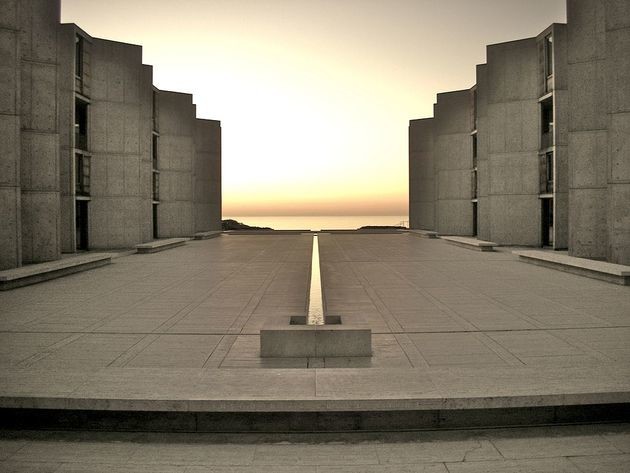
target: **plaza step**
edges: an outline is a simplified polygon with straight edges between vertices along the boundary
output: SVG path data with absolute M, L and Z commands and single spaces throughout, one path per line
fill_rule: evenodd
M 160 239 L 156 240 L 146 243 L 140 244 L 135 246 L 138 254 L 146 254 L 153 253 L 170 249 L 179 246 L 184 245 L 188 240 L 188 238 L 170 238 L 166 239 Z

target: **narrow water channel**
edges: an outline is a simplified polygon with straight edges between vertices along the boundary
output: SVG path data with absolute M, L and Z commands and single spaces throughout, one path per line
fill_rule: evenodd
M 309 297 L 307 320 L 308 325 L 324 325 L 324 309 L 320 266 L 319 249 L 318 236 L 316 233 L 313 237 L 311 276 L 310 282 Z

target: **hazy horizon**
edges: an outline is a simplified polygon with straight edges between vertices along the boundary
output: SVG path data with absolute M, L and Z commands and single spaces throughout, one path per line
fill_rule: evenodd
M 485 45 L 535 36 L 552 23 L 566 21 L 565 0 L 440 0 L 183 0 L 177 3 L 155 0 L 122 1 L 62 0 L 62 21 L 76 23 L 93 36 L 143 45 L 143 61 L 154 66 L 154 83 L 158 88 L 193 93 L 199 118 L 221 119 L 223 144 L 223 214 L 261 216 L 298 215 L 406 215 L 408 211 L 408 155 L 407 128 L 409 120 L 431 116 L 436 93 L 468 88 L 475 83 L 475 65 L 485 62 Z

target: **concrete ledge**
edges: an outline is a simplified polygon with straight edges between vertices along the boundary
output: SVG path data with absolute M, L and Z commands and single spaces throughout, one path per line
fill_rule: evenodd
M 518 257 L 521 261 L 566 272 L 621 285 L 630 285 L 630 266 L 621 265 L 571 256 L 561 253 L 539 250 L 519 250 L 511 252 Z
M 160 239 L 150 242 L 137 245 L 136 246 L 137 253 L 141 254 L 145 254 L 158 252 L 173 248 L 179 246 L 183 245 L 189 240 L 186 238 L 171 238 L 167 239 Z
M 66 257 L 61 259 L 44 263 L 29 265 L 18 268 L 8 270 L 0 271 L 0 290 L 8 290 L 33 284 L 96 268 L 111 263 L 111 254 L 106 254 L 97 253 Z
M 369 229 L 322 229 L 321 232 L 329 233 L 334 234 L 398 234 L 402 232 L 406 231 L 406 229 L 397 229 L 393 228 L 389 229 L 385 228 L 375 228 Z
M 222 234 L 222 231 L 208 231 L 204 232 L 199 232 L 194 234 L 194 239 L 197 240 L 201 240 L 210 239 L 218 237 Z
M 264 358 L 269 357 L 372 357 L 371 329 L 363 327 L 341 324 L 310 325 L 302 324 L 291 324 L 291 318 L 284 318 L 267 324 L 260 330 L 260 356 Z
M 438 233 L 434 231 L 422 230 L 411 230 L 411 229 L 407 231 L 410 234 L 417 237 L 434 239 L 439 238 Z
M 310 233 L 312 230 L 305 229 L 303 230 L 233 230 L 222 232 L 228 235 L 298 235 L 304 233 Z
M 295 411 L 288 407 L 285 411 L 267 412 L 252 412 L 146 411 L 102 410 L 78 409 L 36 409 L 0 408 L 0 427 L 4 429 L 55 430 L 148 431 L 157 432 L 256 432 L 260 433 L 297 432 L 336 432 L 391 431 L 491 427 L 509 427 L 539 425 L 626 422 L 630 421 L 630 403 L 566 406 L 544 406 L 486 409 L 453 409 L 361 411 Z
M 494 251 L 494 247 L 499 245 L 495 243 L 481 240 L 471 237 L 449 236 L 440 236 L 440 238 L 451 244 L 462 247 L 479 251 Z

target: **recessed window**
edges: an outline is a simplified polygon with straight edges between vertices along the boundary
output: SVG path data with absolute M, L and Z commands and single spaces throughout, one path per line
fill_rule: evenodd
M 152 137 L 152 166 L 154 170 L 160 169 L 158 167 L 158 136 L 154 134 Z
M 85 196 L 90 196 L 90 176 L 91 172 L 90 161 L 90 157 L 76 152 L 75 157 L 75 191 L 76 195 Z
M 83 65 L 84 43 L 83 37 L 77 34 L 75 37 L 75 76 L 79 79 L 83 77 L 84 68 Z
M 88 104 L 80 100 L 76 99 L 75 102 L 75 148 L 85 150 L 87 150 L 88 136 Z
M 157 172 L 153 172 L 152 189 L 152 194 L 153 201 L 159 201 L 159 173 Z
M 545 72 L 547 77 L 552 76 L 554 71 L 553 50 L 553 39 L 552 35 L 548 35 L 545 39 Z

